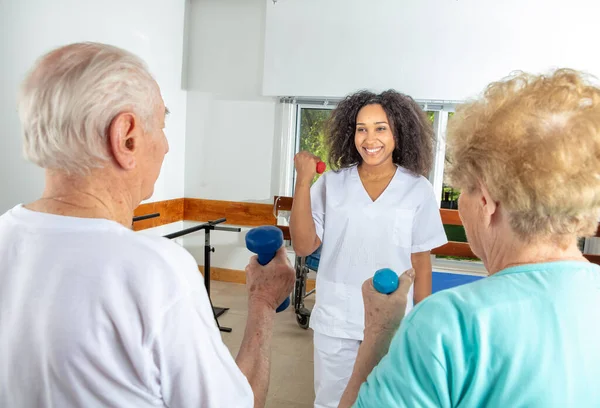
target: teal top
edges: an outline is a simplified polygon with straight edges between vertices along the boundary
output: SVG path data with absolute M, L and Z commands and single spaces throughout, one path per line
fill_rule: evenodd
M 475 282 L 436 293 L 418 304 L 403 321 L 386 355 L 361 387 L 355 407 L 512 407 L 600 407 L 600 266 L 590 263 L 569 261 L 511 267 Z

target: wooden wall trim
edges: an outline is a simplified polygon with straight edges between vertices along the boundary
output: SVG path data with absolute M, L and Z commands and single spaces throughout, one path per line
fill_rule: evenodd
M 203 222 L 223 218 L 227 218 L 226 224 L 251 227 L 265 225 L 276 225 L 276 220 L 273 214 L 273 208 L 272 204 L 210 200 L 194 198 L 182 198 L 171 200 L 159 201 L 140 205 L 134 212 L 134 216 L 138 216 L 153 213 L 160 213 L 160 217 L 158 217 L 133 223 L 133 229 L 137 231 L 168 224 L 179 221 L 192 221 Z
M 186 198 L 184 205 L 184 219 L 187 221 L 198 221 L 202 222 L 222 218 L 227 218 L 226 224 L 252 227 L 266 225 L 276 225 L 276 220 L 273 214 L 273 206 L 269 204 L 210 200 L 190 198 Z
M 227 218 L 226 224 L 230 224 L 245 227 L 252 227 L 264 225 L 276 225 L 276 219 L 273 213 L 274 204 L 279 210 L 287 210 L 291 209 L 292 197 L 274 197 L 273 204 L 211 200 L 195 198 L 184 198 L 162 201 L 140 205 L 135 211 L 135 216 L 158 212 L 161 217 L 136 222 L 132 228 L 137 231 L 184 220 L 201 222 L 223 218 Z M 468 243 L 456 242 L 451 241 L 445 245 L 431 251 L 433 255 L 453 256 L 478 259 L 471 250 Z M 457 210 L 440 209 L 443 225 L 462 225 L 459 215 Z M 600 264 L 600 255 L 585 255 L 592 262 Z M 287 240 L 289 238 L 289 227 L 280 226 Z M 595 236 L 600 237 L 600 224 Z
M 138 231 L 184 220 L 184 201 L 183 197 L 178 199 L 168 200 L 142 204 L 135 209 L 134 216 L 139 216 L 154 213 L 160 213 L 160 216 L 155 218 L 144 220 L 133 223 L 133 230 Z
M 261 203 L 209 200 L 197 198 L 182 198 L 142 204 L 134 211 L 134 216 L 142 215 L 159 212 L 161 217 L 137 222 L 134 226 L 134 230 L 141 230 L 184 220 L 191 221 L 207 221 L 225 217 L 228 224 L 244 226 L 276 225 L 276 220 L 273 214 L 273 208 L 275 204 L 278 210 L 291 210 L 292 197 L 276 197 L 274 199 L 274 205 Z M 444 225 L 452 225 L 463 226 L 457 210 L 445 209 L 440 209 L 440 214 Z M 600 222 L 595 236 L 600 238 Z
M 440 213 L 443 225 L 455 225 L 462 226 L 462 222 L 459 215 L 458 210 L 442 209 L 440 209 Z
M 276 220 L 273 214 L 273 205 L 260 203 L 227 201 L 210 200 L 195 198 L 180 198 L 171 200 L 159 201 L 140 205 L 134 212 L 134 216 L 143 215 L 158 212 L 161 216 L 156 218 L 137 222 L 134 226 L 134 230 L 141 230 L 184 220 L 191 221 L 207 221 L 225 217 L 228 224 L 243 226 L 276 225 Z M 463 226 L 457 210 L 440 209 L 440 214 L 444 225 L 452 225 Z M 275 197 L 274 203 L 279 210 L 290 210 L 292 201 L 290 197 Z M 600 222 L 595 236 L 600 238 Z
M 210 271 L 211 277 L 211 281 L 220 281 L 233 283 L 244 284 L 246 283 L 246 275 L 244 271 L 239 270 L 235 270 L 211 266 Z M 201 274 L 204 275 L 204 266 L 200 265 L 198 267 Z
M 478 259 L 472 251 L 468 243 L 451 241 L 446 244 L 440 247 L 436 248 L 431 251 L 431 254 L 435 255 L 448 256 L 453 256 L 467 258 L 471 258 Z
M 246 284 L 246 273 L 241 270 L 237 270 L 222 268 L 211 266 L 211 281 L 218 281 L 234 283 L 242 284 Z M 314 289 L 316 285 L 316 281 L 313 279 L 307 279 L 306 284 L 306 290 L 307 292 Z M 204 276 L 204 267 L 199 264 L 198 268 L 200 272 Z

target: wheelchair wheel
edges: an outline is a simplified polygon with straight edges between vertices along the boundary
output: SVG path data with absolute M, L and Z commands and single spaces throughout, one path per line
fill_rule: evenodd
M 301 328 L 306 329 L 308 329 L 309 325 L 310 317 L 310 313 L 309 315 L 301 314 L 296 314 L 296 318 L 297 322 Z

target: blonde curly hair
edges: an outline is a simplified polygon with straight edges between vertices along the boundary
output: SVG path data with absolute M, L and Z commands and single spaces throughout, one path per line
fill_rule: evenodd
M 512 229 L 525 241 L 546 237 L 562 240 L 592 235 L 596 232 L 600 207 L 600 90 L 585 74 L 569 69 L 559 69 L 547 75 L 535 75 L 519 72 L 504 80 L 490 84 L 481 98 L 460 106 L 448 124 L 448 177 L 453 187 L 469 191 L 477 190 L 480 183 L 486 186 L 492 197 L 504 207 L 510 216 Z

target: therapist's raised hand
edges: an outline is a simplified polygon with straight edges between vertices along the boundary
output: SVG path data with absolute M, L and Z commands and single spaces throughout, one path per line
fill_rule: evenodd
M 296 182 L 298 184 L 304 184 L 309 185 L 312 181 L 317 173 L 317 164 L 320 160 L 320 158 L 306 151 L 301 151 L 295 155 L 294 161 L 295 167 L 297 173 Z
M 409 269 L 400 276 L 398 288 L 393 292 L 389 294 L 384 294 L 377 291 L 373 285 L 373 278 L 366 280 L 362 286 L 362 290 L 365 313 L 365 336 L 377 336 L 383 334 L 388 334 L 396 332 L 404 316 L 408 300 L 408 295 L 410 288 L 414 281 L 415 275 L 414 269 Z
M 293 288 L 295 280 L 295 272 L 287 256 L 285 248 L 281 247 L 278 251 L 273 259 L 267 264 L 263 266 L 257 261 L 257 256 L 253 256 L 246 268 L 246 286 L 248 289 L 249 304 L 262 304 L 275 311 L 280 304 L 288 297 Z

